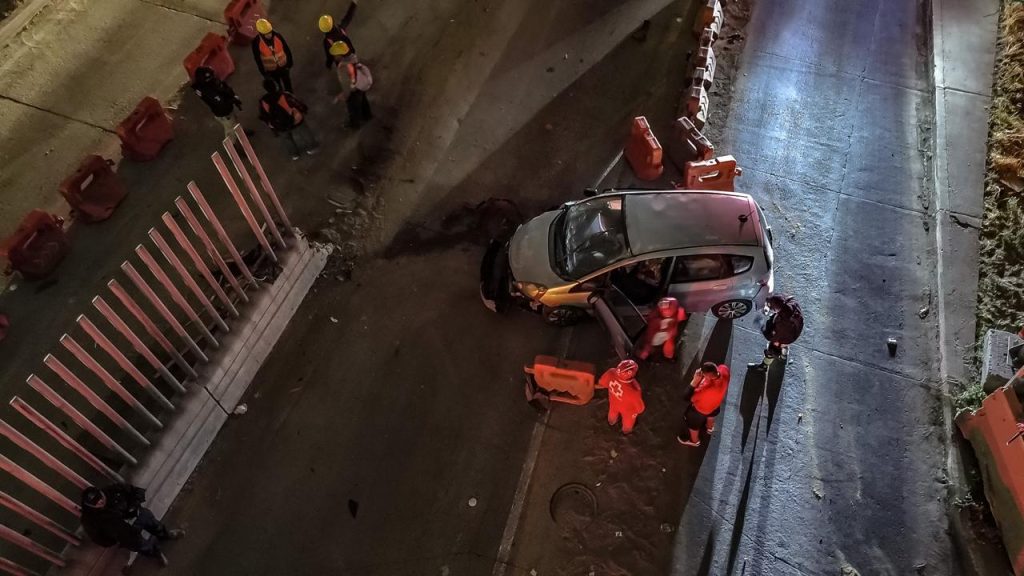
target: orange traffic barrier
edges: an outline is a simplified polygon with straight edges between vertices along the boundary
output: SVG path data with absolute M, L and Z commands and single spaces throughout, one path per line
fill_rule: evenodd
M 696 67 L 692 76 L 691 77 L 691 86 L 701 86 L 707 90 L 710 90 L 714 79 L 714 74 L 715 70 L 702 67 Z
M 0 257 L 7 258 L 8 264 L 3 273 L 9 274 L 16 270 L 26 279 L 41 279 L 53 271 L 70 250 L 70 244 L 63 230 L 63 219 L 37 209 L 28 213 L 13 234 L 0 242 Z
M 651 130 L 646 118 L 642 116 L 633 119 L 631 133 L 624 150 L 626 159 L 640 180 L 655 180 L 660 177 L 663 171 L 663 151 L 661 145 Z
M 742 169 L 738 167 L 735 159 L 732 155 L 728 155 L 704 161 L 693 161 L 685 163 L 683 188 L 690 190 L 734 191 L 734 179 L 742 175 Z
M 255 28 L 255 23 L 258 19 L 267 17 L 267 11 L 258 0 L 231 0 L 224 11 L 224 18 L 228 25 L 228 34 L 233 44 L 238 45 L 249 45 L 258 34 Z
M 85 157 L 76 171 L 61 183 L 59 191 L 68 203 L 85 222 L 95 222 L 107 219 L 126 195 L 127 191 L 111 167 L 113 162 L 96 155 L 90 155 Z
M 187 72 L 190 80 L 194 79 L 195 70 L 202 66 L 210 67 L 219 79 L 224 80 L 234 72 L 235 65 L 228 50 L 225 37 L 212 32 L 206 34 L 200 43 L 183 61 L 183 65 Z
M 697 16 L 694 25 L 694 34 L 698 36 L 702 35 L 704 31 L 710 29 L 713 35 L 713 39 L 717 40 L 724 22 L 724 14 L 721 4 L 719 0 L 705 0 L 698 10 Z
M 694 58 L 694 68 L 700 67 L 710 71 L 712 79 L 717 68 L 717 58 L 712 47 L 710 46 L 701 46 L 698 50 Z
M 998 389 L 985 398 L 980 409 L 973 412 L 964 412 L 957 416 L 956 422 L 961 432 L 970 442 L 978 459 L 982 474 L 985 495 L 990 504 L 990 508 L 1002 535 L 1003 542 L 1011 560 L 1015 575 L 1024 575 L 1024 438 L 1016 436 L 1016 422 L 1020 421 L 1023 410 L 1012 386 L 1007 385 Z
M 125 157 L 137 161 L 146 161 L 154 159 L 166 144 L 174 138 L 173 124 L 160 102 L 154 98 L 146 96 L 137 106 L 117 127 L 116 131 L 122 143 L 121 148 Z
M 698 130 L 703 130 L 707 121 L 709 105 L 709 100 L 706 88 L 702 85 L 698 86 L 693 86 L 688 90 L 685 102 L 685 114 Z
M 711 143 L 693 124 L 689 119 L 684 116 L 676 120 L 673 124 L 673 135 L 669 142 L 667 149 L 671 161 L 682 171 L 687 162 L 709 160 L 714 157 L 715 148 Z
M 524 367 L 524 371 L 528 375 L 526 387 L 527 400 L 532 402 L 541 398 L 547 398 L 553 401 L 581 405 L 588 403 L 594 395 L 595 379 L 595 367 L 589 363 L 565 360 L 543 355 L 538 355 L 531 366 Z

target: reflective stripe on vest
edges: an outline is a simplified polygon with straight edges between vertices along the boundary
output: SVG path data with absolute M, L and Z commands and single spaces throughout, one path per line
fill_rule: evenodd
M 273 46 L 268 46 L 265 40 L 261 38 L 259 42 L 259 48 L 263 66 L 266 71 L 274 71 L 285 66 L 287 63 L 286 55 L 284 51 L 283 43 L 279 36 L 273 36 Z

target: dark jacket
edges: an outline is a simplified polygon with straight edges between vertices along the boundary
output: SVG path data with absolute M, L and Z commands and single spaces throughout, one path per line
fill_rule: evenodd
M 254 59 L 261 75 L 268 74 L 264 67 L 259 47 L 260 43 L 265 43 L 263 39 L 262 35 L 258 35 L 252 40 L 251 48 Z M 287 62 L 284 68 L 289 70 L 293 64 L 293 60 L 289 45 L 282 35 L 275 31 L 271 31 L 272 38 L 280 38 Z
M 265 123 L 276 132 L 285 132 L 303 123 L 307 106 L 291 93 L 285 92 L 266 93 L 260 100 L 259 111 L 259 119 Z
M 191 84 L 196 93 L 209 107 L 215 116 L 220 117 L 225 117 L 231 114 L 235 108 L 241 109 L 241 100 L 227 83 L 215 78 L 211 80 L 203 83 L 198 82 Z
M 343 42 L 347 44 L 351 53 L 355 54 L 355 48 L 350 37 L 347 34 L 346 30 L 354 17 L 357 5 L 356 3 L 351 2 L 344 16 L 340 22 L 335 24 L 334 28 L 328 32 L 324 34 L 323 47 L 326 60 L 325 67 L 329 69 L 334 65 L 334 58 L 329 51 L 331 46 L 337 42 Z
M 782 294 L 775 294 L 768 297 L 766 303 L 772 311 L 763 331 L 765 338 L 770 341 L 786 345 L 794 343 L 802 332 L 803 324 L 802 311 L 799 304 L 793 297 Z
M 94 543 L 103 547 L 120 546 L 137 552 L 145 542 L 141 530 L 131 524 L 145 499 L 145 490 L 126 484 L 115 484 L 102 489 L 107 501 L 104 508 L 94 508 L 83 504 L 82 509 L 81 522 L 85 532 Z

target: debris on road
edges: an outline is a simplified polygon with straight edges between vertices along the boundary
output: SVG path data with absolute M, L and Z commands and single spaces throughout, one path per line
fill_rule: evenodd
M 471 497 L 468 501 L 468 506 L 472 508 L 477 506 L 478 501 L 475 497 Z
M 239 416 L 247 413 L 247 405 L 243 403 L 236 406 L 232 413 Z
M 332 316 L 329 317 L 329 318 L 332 323 L 337 323 L 339 322 L 338 319 Z

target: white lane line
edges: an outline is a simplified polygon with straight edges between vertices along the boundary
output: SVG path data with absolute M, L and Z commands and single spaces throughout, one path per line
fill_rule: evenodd
M 504 576 L 511 556 L 511 548 L 516 536 L 519 523 L 543 438 L 551 413 L 550 408 L 541 420 L 536 423 L 533 429 L 526 456 L 503 533 L 494 565 L 492 571 L 492 576 Z M 560 343 L 560 357 L 565 359 L 575 328 L 569 327 L 565 331 Z
M 623 150 L 620 149 L 618 153 L 612 161 L 608 165 L 594 185 L 593 188 L 600 190 L 600 185 L 605 179 L 608 175 L 619 162 L 623 155 Z

